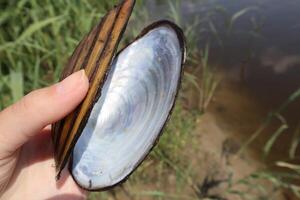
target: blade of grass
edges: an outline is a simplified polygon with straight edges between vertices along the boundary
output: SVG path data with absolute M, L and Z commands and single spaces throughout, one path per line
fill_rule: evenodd
M 265 128 L 269 126 L 269 125 L 272 121 L 277 115 L 281 115 L 279 114 L 286 109 L 286 107 L 299 98 L 300 98 L 300 88 L 299 88 L 289 96 L 287 100 L 274 112 L 270 112 L 258 129 L 253 133 L 249 139 L 245 142 L 237 153 L 237 155 L 241 155 L 250 144 L 265 130 Z
M 246 14 L 251 11 L 258 10 L 258 8 L 256 7 L 249 7 L 245 8 L 237 12 L 231 17 L 229 22 L 228 33 L 231 33 L 233 26 L 237 20 Z
M 296 172 L 299 174 L 300 174 L 300 165 L 293 164 L 285 162 L 279 161 L 275 163 L 277 164 L 276 165 L 280 167 L 287 168 Z
M 269 140 L 268 140 L 263 149 L 264 154 L 264 158 L 265 157 L 270 153 L 271 149 L 273 146 L 275 142 L 275 140 L 276 142 L 278 138 L 287 128 L 288 130 L 288 126 L 285 124 L 284 124 L 280 126 L 275 132 Z
M 12 101 L 15 102 L 22 98 L 24 94 L 23 77 L 23 75 L 21 71 L 10 71 L 9 78 L 9 86 L 12 96 Z
M 33 89 L 37 89 L 38 85 L 38 81 L 40 77 L 39 77 L 40 61 L 39 56 L 38 58 L 37 56 L 36 61 L 34 68 L 33 81 Z
M 289 150 L 289 157 L 290 159 L 294 159 L 295 157 L 296 151 L 300 142 L 300 122 L 299 122 L 296 128 L 291 142 L 291 146 Z
M 201 89 L 197 81 L 197 78 L 193 75 L 187 72 L 185 72 L 184 75 L 187 81 L 191 83 L 192 83 L 192 84 L 199 92 Z

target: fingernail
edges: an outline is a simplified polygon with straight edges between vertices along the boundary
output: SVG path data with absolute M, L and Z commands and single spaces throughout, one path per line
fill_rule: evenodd
M 74 73 L 68 77 L 64 79 L 64 80 L 57 84 L 57 92 L 60 94 L 66 94 L 73 91 L 74 90 L 80 88 L 82 85 L 87 83 L 88 81 L 88 79 L 86 75 L 84 70 L 80 70 L 80 71 Z

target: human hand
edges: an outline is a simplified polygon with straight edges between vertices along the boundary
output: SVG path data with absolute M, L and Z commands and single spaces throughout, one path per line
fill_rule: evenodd
M 55 175 L 56 175 L 50 129 L 50 124 L 61 119 L 69 113 L 82 101 L 86 94 L 89 86 L 88 80 L 83 70 L 72 75 L 61 82 L 50 87 L 33 91 L 18 102 L 0 112 L 0 199 L 46 199 L 50 200 L 59 199 L 85 199 L 85 194 L 75 183 L 67 170 L 64 170 L 60 181 L 56 182 Z

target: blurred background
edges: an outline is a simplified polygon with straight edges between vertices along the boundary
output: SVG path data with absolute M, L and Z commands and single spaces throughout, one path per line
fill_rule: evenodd
M 298 145 L 300 138 L 300 0 L 138 0 L 120 48 L 135 38 L 143 28 L 153 21 L 161 19 L 169 19 L 181 26 L 185 33 L 188 47 L 187 60 L 182 88 L 173 114 L 158 145 L 133 175 L 122 185 L 110 191 L 90 194 L 89 199 L 118 200 L 151 200 L 178 199 L 197 200 L 201 199 L 228 200 L 242 199 L 261 200 L 277 199 L 282 200 L 300 199 L 300 165 Z M 46 86 L 57 82 L 64 65 L 79 41 L 118 0 L 88 0 L 84 1 L 74 0 L 0 0 L 0 109 L 10 105 L 32 90 Z

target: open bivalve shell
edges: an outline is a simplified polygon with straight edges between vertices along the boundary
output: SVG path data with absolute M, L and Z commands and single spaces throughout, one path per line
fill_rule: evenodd
M 130 44 L 115 56 L 114 55 L 135 3 L 133 0 L 125 0 L 106 15 L 98 25 L 94 27 L 91 31 L 78 45 L 63 72 L 62 79 L 79 70 L 84 68 L 90 81 L 90 87 L 86 97 L 80 105 L 67 117 L 53 125 L 53 139 L 54 143 L 56 167 L 59 179 L 61 171 L 69 161 L 69 169 L 76 183 L 86 190 L 102 190 L 107 189 L 125 180 L 145 158 L 156 143 L 169 117 L 177 95 L 182 73 L 182 67 L 185 57 L 185 46 L 183 33 L 180 28 L 170 21 L 162 21 L 156 22 L 149 26 Z

